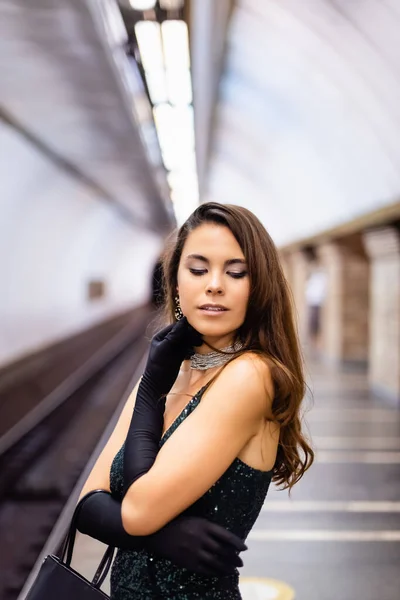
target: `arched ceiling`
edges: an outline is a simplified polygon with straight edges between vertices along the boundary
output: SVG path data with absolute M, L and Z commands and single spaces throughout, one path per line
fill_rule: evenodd
M 283 245 L 301 240 L 398 201 L 400 192 L 400 1 L 394 0 L 236 0 L 227 36 L 226 53 L 215 116 L 204 200 L 208 199 L 245 205 L 260 217 L 278 244 Z
M 126 57 L 124 46 L 126 35 L 117 3 L 102 0 L 0 0 L 0 126 L 2 118 L 38 147 L 74 178 L 79 178 L 135 224 L 145 228 L 164 232 L 172 227 L 174 219 L 165 176 L 152 155 L 146 142 L 150 128 L 154 128 L 150 106 L 146 109 L 146 99 L 143 86 L 135 64 Z M 4 160 L 18 165 L 18 156 L 11 156 L 5 151 Z M 16 185 L 11 178 L 1 181 L 2 189 Z

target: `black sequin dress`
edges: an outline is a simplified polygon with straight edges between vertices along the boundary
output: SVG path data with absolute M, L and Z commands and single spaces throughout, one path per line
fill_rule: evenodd
M 111 572 L 111 600 L 241 600 L 238 584 L 239 576 L 238 571 L 232 575 L 219 578 L 202 576 L 177 566 L 168 560 L 145 551 L 136 551 L 118 550 Z M 254 469 L 237 458 L 210 490 L 184 513 L 199 516 L 219 524 L 245 540 L 256 520 L 263 504 L 270 484 L 272 472 L 266 472 Z M 123 448 L 120 449 L 111 465 L 110 484 L 112 496 L 122 499 L 123 484 Z M 205 388 L 204 386 L 190 401 L 160 440 L 160 448 L 183 421 L 198 405 Z

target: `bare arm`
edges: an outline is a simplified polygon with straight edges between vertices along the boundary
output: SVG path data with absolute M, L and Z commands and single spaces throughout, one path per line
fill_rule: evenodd
M 161 449 L 152 468 L 131 485 L 122 503 L 122 517 L 124 528 L 132 535 L 148 535 L 158 530 L 191 505 L 199 498 L 220 478 L 250 439 L 258 432 L 260 422 L 265 419 L 272 403 L 273 387 L 269 370 L 264 361 L 257 357 L 243 356 L 228 365 L 204 396 L 200 404 L 173 434 Z
M 139 385 L 139 381 L 128 398 L 122 411 L 118 421 L 107 443 L 98 458 L 92 470 L 81 491 L 80 498 L 92 490 L 102 489 L 110 492 L 110 471 L 113 459 L 124 443 L 129 427 L 136 399 L 137 390 Z

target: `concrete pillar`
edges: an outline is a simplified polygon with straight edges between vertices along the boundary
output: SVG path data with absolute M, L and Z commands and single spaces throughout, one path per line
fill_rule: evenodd
M 292 292 L 296 314 L 300 341 L 304 347 L 307 342 L 307 335 L 308 313 L 306 302 L 306 286 L 309 273 L 309 259 L 306 253 L 302 250 L 298 250 L 286 255 L 286 259 L 284 265 L 285 274 Z
M 400 233 L 395 227 L 384 227 L 364 234 L 364 242 L 371 261 L 370 310 L 370 326 L 371 330 L 369 358 L 370 362 L 369 377 L 372 390 L 379 394 L 393 401 L 396 405 L 400 407 Z
M 326 296 L 321 315 L 321 354 L 329 362 L 334 364 L 349 363 L 366 363 L 368 359 L 369 334 L 368 329 L 369 301 L 369 265 L 359 238 L 326 243 L 319 247 L 317 252 L 326 275 Z

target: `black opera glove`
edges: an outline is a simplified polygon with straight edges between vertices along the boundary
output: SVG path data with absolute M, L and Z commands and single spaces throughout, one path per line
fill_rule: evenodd
M 155 395 L 156 399 L 169 393 L 177 377 L 182 361 L 192 352 L 194 347 L 202 345 L 202 336 L 189 323 L 184 316 L 183 318 L 171 325 L 169 325 L 156 334 L 153 338 L 150 347 L 149 354 L 143 378 L 147 380 L 148 391 Z
M 134 410 L 125 443 L 124 454 L 124 488 L 125 492 L 137 479 L 149 471 L 153 464 L 159 449 L 159 443 L 162 435 L 165 405 L 165 397 L 169 392 L 177 377 L 182 362 L 193 350 L 193 346 L 199 346 L 203 343 L 201 336 L 188 322 L 184 317 L 174 324 L 166 327 L 153 337 L 145 370 L 138 388 Z
M 222 576 L 232 574 L 235 568 L 244 565 L 238 553 L 247 549 L 242 540 L 222 527 L 203 518 L 188 516 L 182 516 L 175 519 L 156 532 L 148 536 L 131 536 L 123 529 L 121 513 L 121 503 L 108 492 L 104 491 L 99 491 L 83 500 L 77 519 L 77 527 L 80 532 L 88 535 L 108 545 L 114 546 L 124 550 L 146 550 L 169 560 L 178 566 L 206 576 Z

